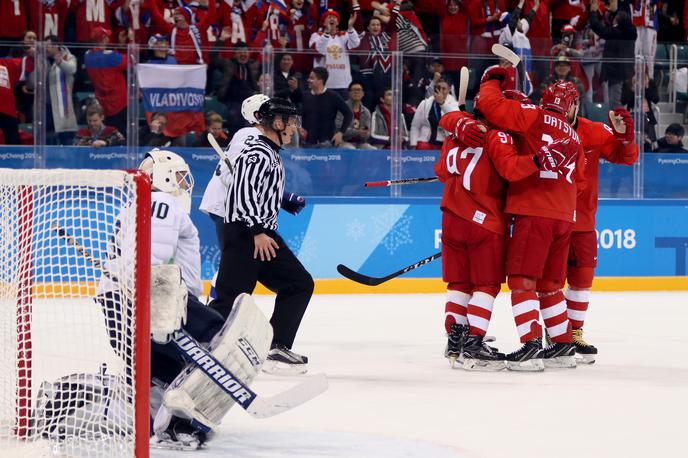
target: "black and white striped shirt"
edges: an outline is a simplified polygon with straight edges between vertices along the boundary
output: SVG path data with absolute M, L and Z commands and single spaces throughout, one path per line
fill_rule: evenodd
M 254 235 L 261 233 L 267 230 L 276 230 L 278 214 L 284 189 L 284 166 L 279 152 L 281 148 L 268 138 L 261 135 L 255 140 L 247 143 L 246 147 L 237 158 L 234 166 L 233 179 L 228 191 L 227 211 L 226 222 L 241 222 L 247 225 Z

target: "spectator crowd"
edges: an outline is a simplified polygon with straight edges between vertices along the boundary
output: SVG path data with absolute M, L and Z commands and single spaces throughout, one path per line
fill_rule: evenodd
M 64 145 L 113 146 L 127 144 L 126 134 L 138 131 L 137 144 L 152 146 L 207 146 L 206 133 L 211 133 L 223 145 L 245 124 L 239 110 L 245 97 L 261 92 L 288 98 L 301 108 L 304 120 L 294 144 L 304 147 L 336 147 L 344 149 L 379 149 L 390 147 L 393 94 L 393 51 L 402 51 L 401 76 L 401 135 L 405 146 L 412 149 L 438 149 L 447 133 L 438 125 L 443 113 L 459 109 L 456 97 L 461 66 L 470 67 L 469 100 L 474 94 L 484 70 L 497 61 L 489 56 L 492 43 L 507 44 L 524 59 L 524 73 L 513 78 L 537 103 L 541 89 L 559 79 L 575 82 L 583 102 L 634 108 L 635 75 L 634 56 L 644 56 L 646 150 L 665 150 L 680 143 L 685 129 L 679 124 L 667 126 L 667 137 L 658 139 L 654 106 L 659 102 L 656 65 L 657 43 L 685 43 L 688 20 L 688 0 L 390 0 L 386 3 L 371 0 L 0 0 L 0 144 L 30 143 L 37 74 L 44 76 L 46 143 Z M 205 112 L 143 112 L 137 129 L 132 129 L 127 116 L 131 108 L 126 73 L 140 63 L 167 65 L 206 64 Z M 129 44 L 138 44 L 139 53 L 129 53 Z

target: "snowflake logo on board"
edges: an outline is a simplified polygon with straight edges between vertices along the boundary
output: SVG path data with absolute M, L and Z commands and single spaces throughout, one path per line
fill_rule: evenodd
M 298 253 L 298 257 L 303 263 L 317 259 L 317 243 L 312 236 L 307 236 L 305 232 L 302 232 L 286 241 L 287 244 L 293 252 Z
M 346 237 L 351 239 L 357 243 L 365 234 L 365 225 L 359 220 L 356 218 L 353 220 L 346 224 Z
M 390 255 L 393 255 L 397 250 L 401 246 L 413 243 L 411 235 L 410 228 L 412 217 L 405 215 L 398 219 L 384 237 L 381 243 L 387 250 Z M 389 224 L 391 219 L 396 219 L 396 215 L 391 212 L 385 212 L 374 218 L 375 230 L 378 234 L 391 224 Z

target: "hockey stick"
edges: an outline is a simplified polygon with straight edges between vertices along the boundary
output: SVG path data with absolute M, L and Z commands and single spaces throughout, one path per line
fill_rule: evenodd
M 395 185 L 400 185 L 413 184 L 434 182 L 440 179 L 436 177 L 425 177 L 423 178 L 414 178 L 394 180 L 373 181 L 369 182 L 365 182 L 364 187 L 368 188 L 371 187 L 385 187 Z
M 251 415 L 257 418 L 267 418 L 289 410 L 319 395 L 328 388 L 328 383 L 324 374 L 318 374 L 308 378 L 301 383 L 287 390 L 268 397 L 259 396 L 239 379 L 183 329 L 179 329 L 172 334 L 172 342 L 181 352 L 184 358 L 199 369 Z M 100 269 L 105 276 L 116 282 L 118 281 L 89 250 L 84 247 L 65 229 L 61 227 L 56 223 L 52 223 L 51 228 L 71 246 L 74 246 L 79 253 L 96 267 Z
M 511 50 L 505 46 L 497 43 L 498 44 L 493 44 L 491 50 L 493 54 L 508 61 L 516 68 L 521 61 L 520 57 Z
M 337 271 L 343 276 L 355 282 L 370 286 L 376 286 L 406 273 L 431 262 L 432 261 L 441 257 L 441 252 L 439 252 L 421 260 L 398 271 L 383 277 L 372 277 L 356 272 L 342 264 L 337 265 Z
M 214 150 L 226 164 L 230 172 L 233 173 L 233 168 L 229 160 L 224 153 L 221 147 L 215 138 L 211 133 L 208 133 L 207 136 L 208 141 Z
M 463 66 L 460 71 L 460 76 L 459 89 L 458 100 L 459 110 L 466 112 L 466 97 L 469 81 L 469 71 L 467 67 Z

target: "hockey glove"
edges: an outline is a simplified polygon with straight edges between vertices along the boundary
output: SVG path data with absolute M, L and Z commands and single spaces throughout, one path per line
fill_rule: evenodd
M 616 139 L 620 141 L 626 145 L 634 141 L 634 121 L 629 111 L 624 108 L 617 108 L 608 112 L 608 123 L 611 128 Z
M 549 145 L 543 145 L 534 156 L 534 160 L 536 164 L 541 170 L 553 172 L 558 172 L 564 169 L 565 167 L 574 162 L 578 152 L 578 146 L 569 140 L 558 140 Z
M 508 78 L 508 74 L 506 69 L 502 67 L 498 66 L 493 66 L 486 71 L 481 79 L 481 83 L 491 80 L 495 80 L 499 81 L 501 87 Z
M 482 147 L 487 129 L 483 122 L 467 117 L 463 117 L 458 120 L 454 130 L 454 135 L 457 141 L 470 148 Z
M 293 215 L 297 215 L 306 205 L 305 198 L 297 194 L 288 192 L 285 191 L 282 197 L 281 208 Z

